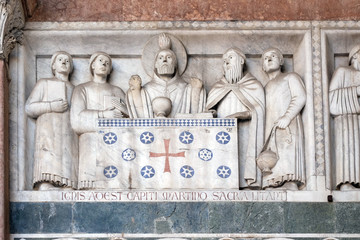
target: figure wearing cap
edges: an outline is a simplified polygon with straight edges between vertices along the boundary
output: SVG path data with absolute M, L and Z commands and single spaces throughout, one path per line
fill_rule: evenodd
M 231 48 L 223 54 L 223 75 L 222 79 L 213 85 L 208 95 L 206 109 L 209 110 L 216 110 L 218 118 L 235 118 L 239 119 L 239 137 L 246 145 L 239 146 L 239 149 L 246 148 L 244 156 L 240 155 L 244 160 L 240 159 L 243 171 L 240 177 L 240 187 L 261 188 L 261 172 L 257 167 L 256 162 L 256 158 L 260 151 L 263 143 L 265 111 L 265 100 L 263 87 L 260 82 L 253 77 L 250 73 L 244 74 L 243 72 L 246 59 L 245 55 L 238 48 Z M 240 133 L 245 131 L 249 132 L 246 140 Z
M 76 134 L 72 129 L 70 123 L 70 101 L 74 86 L 69 80 L 70 75 L 73 70 L 73 66 L 72 57 L 66 52 L 60 51 L 53 54 L 51 61 L 52 78 L 41 79 L 37 82 L 28 99 L 25 106 L 25 110 L 29 117 L 36 119 L 36 133 L 33 176 L 33 180 L 34 188 L 41 190 L 46 190 L 59 187 L 77 188 L 77 182 L 78 138 Z
M 97 118 L 122 118 L 125 114 L 120 107 L 120 103 L 125 103 L 125 94 L 120 88 L 108 83 L 107 79 L 112 69 L 112 63 L 111 58 L 107 53 L 101 52 L 96 52 L 91 57 L 89 63 L 90 71 L 93 77 L 91 81 L 81 84 L 75 87 L 71 102 L 72 103 L 71 114 L 71 124 L 74 130 L 79 136 L 79 189 L 86 189 L 94 188 L 96 161 L 98 134 L 96 133 L 98 130 L 95 123 Z
M 359 97 L 360 95 L 360 45 L 356 45 L 350 52 L 349 57 L 349 66 L 341 67 L 337 68 L 332 77 L 329 89 L 329 98 L 330 112 L 334 120 L 333 146 L 335 147 L 335 169 L 336 175 L 335 180 L 336 188 L 342 190 L 349 190 L 360 187 L 360 121 L 359 117 L 360 111 Z
M 143 55 L 143 62 L 145 70 L 152 79 L 149 83 L 145 84 L 144 88 L 147 92 L 153 104 L 155 98 L 166 98 L 170 99 L 172 105 L 168 117 L 174 117 L 178 113 L 199 113 L 203 111 L 205 107 L 205 102 L 206 94 L 201 80 L 194 78 L 190 78 L 190 84 L 183 80 L 180 75 L 185 71 L 187 59 L 186 52 L 180 41 L 175 38 L 171 38 L 165 34 L 161 34 L 158 39 L 159 50 L 154 52 L 154 39 L 150 40 L 145 47 Z M 153 105 L 152 107 L 155 112 L 158 107 Z M 148 65 L 150 61 L 152 64 Z

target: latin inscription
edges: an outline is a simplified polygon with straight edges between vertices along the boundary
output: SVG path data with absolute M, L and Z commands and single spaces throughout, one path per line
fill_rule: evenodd
M 111 201 L 127 201 L 125 202 L 134 201 L 141 202 L 164 201 L 189 201 L 193 202 L 204 201 L 272 201 L 286 201 L 286 192 L 280 191 L 72 191 L 74 192 L 63 191 L 61 194 L 61 201 L 92 201 L 96 202 L 98 201 L 102 202 Z

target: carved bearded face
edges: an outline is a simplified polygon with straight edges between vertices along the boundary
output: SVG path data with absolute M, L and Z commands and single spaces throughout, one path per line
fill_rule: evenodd
M 71 71 L 71 61 L 67 55 L 63 54 L 59 54 L 54 62 L 52 67 L 54 71 L 55 72 L 63 74 L 69 74 Z
M 282 64 L 283 64 L 283 57 L 273 50 L 272 50 L 265 52 L 262 57 L 263 63 L 263 70 L 267 73 L 273 72 L 280 69 Z
M 175 54 L 170 50 L 163 50 L 159 52 L 156 58 L 155 65 L 155 67 L 157 74 L 162 75 L 171 75 L 175 74 L 175 70 L 176 66 L 177 63 Z
M 234 51 L 230 50 L 223 55 L 223 65 L 224 73 L 226 80 L 230 83 L 235 83 L 239 81 L 242 75 L 243 67 L 244 63 L 244 59 L 240 56 Z
M 96 58 L 93 62 L 91 66 L 92 66 L 93 71 L 95 75 L 104 76 L 108 76 L 106 75 L 110 74 L 111 68 L 110 64 L 110 60 L 107 56 L 101 55 L 100 55 L 96 57 Z

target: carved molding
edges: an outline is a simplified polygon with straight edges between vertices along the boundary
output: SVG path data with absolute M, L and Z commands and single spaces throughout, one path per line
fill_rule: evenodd
M 25 17 L 22 4 L 20 0 L 0 0 L 0 31 L 1 29 L 0 36 L 0 59 L 5 59 L 7 62 L 10 51 L 15 47 L 16 43 L 21 43 L 23 34 L 22 29 L 25 24 Z

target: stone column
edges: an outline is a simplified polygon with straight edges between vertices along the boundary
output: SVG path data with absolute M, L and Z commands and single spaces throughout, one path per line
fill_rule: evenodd
M 9 175 L 9 126 L 8 122 L 9 116 L 9 82 L 7 70 L 8 68 L 8 57 L 10 52 L 21 39 L 22 35 L 21 29 L 24 25 L 25 19 L 21 0 L 0 0 L 0 77 L 0 197 L 0 240 L 9 239 L 9 231 L 10 227 L 9 220 Z
M 7 239 L 7 234 L 9 231 L 9 223 L 8 219 L 9 213 L 9 181 L 8 152 L 9 131 L 8 126 L 8 84 L 6 76 L 6 65 L 5 60 L 0 60 L 0 117 L 0 136 L 0 190 L 1 194 L 0 203 L 0 231 L 1 235 L 0 240 Z

